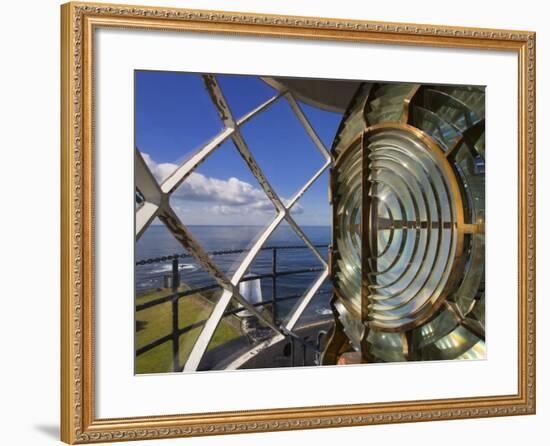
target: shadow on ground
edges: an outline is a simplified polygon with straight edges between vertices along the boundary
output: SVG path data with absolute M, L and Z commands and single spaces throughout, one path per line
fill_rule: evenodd
M 56 440 L 58 440 L 60 436 L 59 426 L 57 425 L 35 425 L 35 430 L 42 433 L 46 436 Z

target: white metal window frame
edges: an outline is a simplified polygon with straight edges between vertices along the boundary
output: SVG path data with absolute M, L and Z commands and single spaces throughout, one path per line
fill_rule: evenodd
M 265 324 L 274 330 L 276 334 L 250 351 L 250 356 L 290 335 L 295 336 L 292 331 L 300 317 L 329 274 L 328 264 L 316 248 L 290 214 L 291 209 L 311 186 L 333 164 L 333 157 L 319 137 L 291 92 L 287 91 L 280 92 L 239 119 L 235 119 L 215 75 L 201 75 L 210 98 L 222 120 L 224 127 L 215 137 L 206 143 L 187 159 L 167 178 L 160 185 L 156 180 L 146 164 L 137 147 L 135 151 L 135 183 L 145 200 L 136 211 L 136 242 L 156 217 L 159 219 L 205 271 L 212 275 L 223 291 L 195 343 L 184 365 L 183 372 L 196 371 L 205 352 L 229 304 L 233 298 Z M 219 268 L 182 222 L 170 205 L 170 197 L 198 166 L 203 162 L 218 148 L 231 138 L 249 168 L 276 209 L 277 215 L 259 236 L 230 278 Z M 280 326 L 269 320 L 243 297 L 239 291 L 239 283 L 263 246 L 284 219 L 323 265 L 323 271 L 305 292 L 284 323 Z M 285 205 L 283 201 L 270 184 L 249 149 L 240 131 L 243 125 L 282 98 L 287 101 L 298 120 L 309 136 L 325 161 L 322 166 Z M 229 364 L 226 369 L 237 369 L 246 358 L 241 357 Z

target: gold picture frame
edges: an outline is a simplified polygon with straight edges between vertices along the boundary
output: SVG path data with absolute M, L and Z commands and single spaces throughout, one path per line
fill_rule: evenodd
M 61 6 L 61 244 L 61 439 L 69 444 L 305 429 L 345 426 L 535 414 L 535 387 L 535 32 L 319 18 L 192 10 L 152 7 L 71 2 Z M 102 27 L 210 33 L 307 39 L 322 39 L 374 43 L 506 51 L 517 55 L 519 68 L 518 79 L 519 239 L 518 316 L 518 393 L 513 395 L 316 407 L 291 408 L 198 414 L 112 419 L 97 419 L 94 414 L 95 391 L 94 362 L 94 175 L 93 164 L 94 125 L 93 118 L 94 102 L 93 79 L 94 31 Z

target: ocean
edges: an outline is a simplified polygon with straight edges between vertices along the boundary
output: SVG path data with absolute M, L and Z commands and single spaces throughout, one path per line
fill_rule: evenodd
M 188 229 L 207 251 L 248 250 L 263 228 L 259 226 L 215 226 L 189 226 Z M 277 272 L 287 272 L 294 270 L 312 268 L 320 268 L 322 265 L 315 255 L 309 250 L 289 225 L 285 223 L 278 227 L 264 246 L 274 247 L 299 246 L 303 248 L 277 249 Z M 147 259 L 178 254 L 187 254 L 183 248 L 163 225 L 154 225 L 149 227 L 136 244 L 135 261 L 139 262 Z M 136 265 L 136 291 L 138 295 L 164 286 L 165 276 L 170 275 L 172 267 L 171 259 L 158 262 Z M 299 274 L 286 274 L 277 278 L 277 298 L 299 294 L 302 295 L 317 278 L 321 272 L 308 272 Z M 180 281 L 194 287 L 204 286 L 216 283 L 191 256 L 179 259 Z M 325 315 L 330 311 L 329 305 L 331 285 L 327 279 L 301 319 L 300 323 L 305 323 Z M 331 228 L 327 226 L 301 226 L 304 232 L 314 245 L 323 245 L 318 249 L 326 261 Z M 272 249 L 260 251 L 246 274 L 258 275 L 270 273 L 272 269 Z M 230 276 L 238 266 L 245 253 L 235 254 L 213 255 L 212 259 L 220 269 Z M 259 283 L 264 301 L 272 298 L 272 278 L 261 278 Z M 280 318 L 285 318 L 299 299 L 294 299 L 278 303 L 277 310 Z

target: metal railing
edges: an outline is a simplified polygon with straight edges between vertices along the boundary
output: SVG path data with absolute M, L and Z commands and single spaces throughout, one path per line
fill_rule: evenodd
M 203 319 L 179 329 L 179 303 L 180 299 L 200 293 L 222 289 L 218 283 L 183 290 L 179 290 L 181 283 L 179 264 L 180 259 L 192 257 L 189 253 L 181 253 L 140 260 L 136 262 L 136 266 L 142 266 L 150 264 L 171 261 L 172 265 L 170 272 L 164 275 L 168 280 L 171 294 L 153 299 L 135 306 L 136 313 L 169 302 L 171 303 L 171 317 L 172 325 L 170 333 L 154 340 L 135 350 L 136 358 L 165 343 L 172 342 L 173 372 L 179 372 L 184 369 L 179 360 L 180 354 L 180 337 L 194 329 L 204 326 L 208 319 Z M 277 296 L 277 277 L 319 272 L 324 271 L 323 267 L 298 269 L 279 271 L 277 267 L 277 254 L 278 250 L 308 249 L 306 245 L 286 245 L 284 246 L 263 246 L 260 251 L 271 251 L 271 272 L 261 274 L 251 274 L 243 277 L 239 283 L 260 279 L 271 279 L 271 285 L 272 289 L 271 298 L 252 305 L 259 308 L 271 305 L 272 318 L 276 326 L 280 324 L 277 305 L 282 302 L 299 299 L 303 294 L 292 294 L 284 296 Z M 290 365 L 295 367 L 295 343 L 301 344 L 303 356 L 301 365 L 306 365 L 306 353 L 309 348 L 315 356 L 315 362 L 319 362 L 321 352 L 320 348 L 326 331 L 320 331 L 315 338 L 315 342 L 310 341 L 293 332 L 286 335 L 291 347 Z M 208 251 L 209 256 L 240 254 L 248 251 L 247 249 L 226 250 Z M 243 306 L 225 310 L 220 321 L 227 316 L 236 315 L 246 310 Z M 323 290 L 319 289 L 315 295 L 330 294 L 331 290 Z M 328 245 L 313 245 L 317 248 L 328 248 Z

